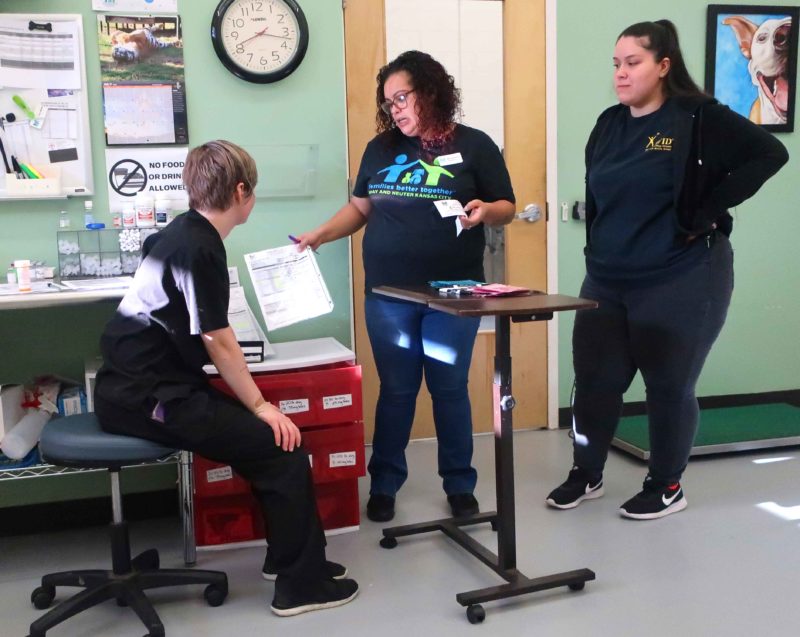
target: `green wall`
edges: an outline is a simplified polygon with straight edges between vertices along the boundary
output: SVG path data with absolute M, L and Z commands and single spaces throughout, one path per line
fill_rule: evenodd
M 295 74 L 273 85 L 251 85 L 226 72 L 213 51 L 209 35 L 211 16 L 219 0 L 181 0 L 190 146 L 215 138 L 226 138 L 243 146 L 304 143 L 320 145 L 316 196 L 303 199 L 259 199 L 247 225 L 236 229 L 226 241 L 229 264 L 238 266 L 252 306 L 256 307 L 242 257 L 244 253 L 285 244 L 289 233 L 298 234 L 325 220 L 347 200 L 346 127 L 342 6 L 340 0 L 315 0 L 302 3 L 310 28 L 310 43 L 305 59 Z M 0 312 L 0 383 L 23 382 L 41 373 L 56 373 L 83 381 L 83 359 L 98 354 L 98 336 L 117 304 L 106 302 L 85 306 Z M 68 209 L 74 229 L 82 224 L 83 198 L 51 201 L 0 202 L 0 265 L 21 258 L 42 259 L 56 265 L 56 234 L 59 210 Z M 96 18 L 89 0 L 2 0 L 2 13 L 79 13 L 83 15 L 95 189 L 93 199 L 96 219 L 109 223 L 107 187 L 106 189 L 102 106 L 96 36 Z M 331 336 L 350 347 L 350 292 L 348 243 L 344 240 L 320 248 L 318 260 L 335 303 L 333 313 L 267 334 L 272 342 Z M 106 477 L 85 476 L 39 480 L 22 480 L 0 483 L 0 507 L 77 496 L 89 497 L 108 492 Z M 174 484 L 174 472 L 153 469 L 150 476 L 124 481 L 134 489 L 155 489 Z M 10 103 L 0 107 L 4 113 L 13 108 Z M 269 180 L 271 175 L 262 173 L 259 180 Z
M 792 155 L 789 163 L 753 198 L 732 211 L 735 219 L 732 241 L 735 252 L 735 290 L 726 325 L 709 358 L 698 387 L 699 396 L 756 393 L 800 388 L 800 260 L 797 247 L 800 236 L 800 183 L 797 178 L 800 155 L 800 109 L 796 116 L 796 132 L 777 134 Z M 596 0 L 592 2 L 561 0 L 557 3 L 558 143 L 558 202 L 584 200 L 584 146 L 596 118 L 604 108 L 616 102 L 613 89 L 611 60 L 616 37 L 628 25 L 641 21 L 668 18 L 677 25 L 688 68 L 699 85 L 704 85 L 706 3 L 690 0 L 674 0 L 669 5 L 652 0 Z M 558 222 L 559 290 L 566 294 L 577 294 L 585 271 L 582 252 L 585 238 L 583 221 Z M 559 405 L 567 407 L 572 383 L 571 345 L 572 317 L 565 313 L 559 318 Z M 644 389 L 639 376 L 626 396 L 626 402 L 644 400 Z M 768 2 L 748 2 L 754 5 L 775 4 Z
M 347 198 L 346 129 L 342 9 L 340 0 L 318 0 L 303 3 L 311 34 L 307 55 L 297 71 L 282 81 L 268 86 L 245 83 L 226 71 L 215 55 L 209 35 L 211 16 L 219 0 L 181 0 L 190 147 L 214 138 L 224 138 L 245 146 L 304 143 L 320 145 L 316 196 L 299 199 L 259 199 L 247 225 L 234 230 L 226 242 L 230 265 L 238 266 L 252 306 L 256 308 L 242 254 L 287 243 L 287 234 L 298 234 L 317 225 L 338 209 Z M 0 311 L 0 383 L 24 381 L 39 373 L 52 372 L 81 379 L 85 356 L 96 354 L 99 331 L 115 309 L 116 303 L 52 310 Z M 0 202 L 0 265 L 21 258 L 44 259 L 50 264 L 57 264 L 56 237 L 59 209 L 69 210 L 73 229 L 82 224 L 83 198 L 73 200 Z M 94 201 L 95 218 L 109 224 L 101 94 L 95 17 L 90 0 L 3 0 L 2 12 L 79 13 L 83 15 L 95 188 Z M 321 248 L 318 260 L 335 303 L 333 313 L 267 334 L 272 342 L 332 336 L 349 347 L 351 318 L 348 244 L 344 240 Z M 11 103 L 0 106 L 4 113 L 13 108 Z M 271 175 L 262 173 L 259 179 L 269 181 Z

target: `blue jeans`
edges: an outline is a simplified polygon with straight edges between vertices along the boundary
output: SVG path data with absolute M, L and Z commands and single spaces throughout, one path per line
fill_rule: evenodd
M 479 324 L 478 318 L 460 318 L 433 310 L 422 304 L 386 300 L 368 296 L 365 303 L 366 324 L 380 381 L 380 391 L 376 411 L 372 456 L 368 467 L 371 477 L 370 493 L 394 496 L 406 480 L 408 472 L 405 452 L 413 423 L 417 398 L 423 374 L 433 402 L 433 412 L 438 442 L 438 464 L 444 490 L 448 495 L 473 492 L 478 474 L 471 464 L 473 450 L 471 410 L 467 387 L 472 351 Z
M 638 287 L 629 287 L 600 282 L 587 275 L 579 296 L 599 301 L 598 309 L 577 311 L 573 334 L 573 357 L 576 381 L 574 405 L 574 464 L 594 472 L 602 472 L 610 445 L 620 418 L 624 395 L 638 369 L 645 383 L 651 453 L 648 472 L 658 482 L 678 482 L 686 468 L 699 421 L 699 412 L 695 388 L 706 359 L 724 324 L 733 291 L 733 254 L 728 238 L 719 231 L 702 240 L 705 254 L 702 260 L 685 272 L 659 283 Z

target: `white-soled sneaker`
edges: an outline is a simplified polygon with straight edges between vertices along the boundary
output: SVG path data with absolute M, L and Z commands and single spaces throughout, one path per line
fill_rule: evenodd
M 546 502 L 549 506 L 560 509 L 570 509 L 576 507 L 585 500 L 599 498 L 604 494 L 602 474 L 593 474 L 575 465 L 569 473 L 567 480 L 548 495 Z
M 668 484 L 657 482 L 649 476 L 644 481 L 642 491 L 624 503 L 619 510 L 621 515 L 628 518 L 641 520 L 657 519 L 681 511 L 686 508 L 688 503 L 681 486 L 679 482 Z
M 356 597 L 359 589 L 356 581 L 351 579 L 325 580 L 319 591 L 315 594 L 303 599 L 295 599 L 282 595 L 277 589 L 271 607 L 272 612 L 279 616 L 288 617 L 312 611 L 337 607 L 348 603 Z

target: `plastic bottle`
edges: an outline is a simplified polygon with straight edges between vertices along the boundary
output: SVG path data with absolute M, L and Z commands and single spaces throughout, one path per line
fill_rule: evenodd
M 32 291 L 31 284 L 30 260 L 25 259 L 23 260 L 16 260 L 14 263 L 14 267 L 16 268 L 18 288 L 19 292 L 28 292 Z
M 16 270 L 13 263 L 11 263 L 7 271 L 7 283 L 10 285 L 16 285 L 17 279 Z
M 133 203 L 125 203 L 122 212 L 122 228 L 136 228 L 136 211 Z
M 112 228 L 117 229 L 122 228 L 123 225 L 121 212 L 118 210 L 111 210 L 112 224 Z
M 84 210 L 85 208 L 84 217 L 84 226 L 88 228 L 92 224 L 94 224 L 93 207 L 93 202 L 90 200 L 86 200 L 84 203 Z
M 142 191 L 137 194 L 135 203 L 136 217 L 136 226 L 142 228 L 155 227 L 155 221 L 154 202 L 152 196 Z
M 59 230 L 68 230 L 70 227 L 70 219 L 67 210 L 61 210 L 59 214 Z
M 156 227 L 165 227 L 170 222 L 171 202 L 167 199 L 159 198 L 155 200 L 155 223 Z
M 45 410 L 35 409 L 30 409 L 26 415 L 3 437 L 0 449 L 9 458 L 17 460 L 24 458 L 38 442 L 45 424 L 49 421 L 51 414 Z

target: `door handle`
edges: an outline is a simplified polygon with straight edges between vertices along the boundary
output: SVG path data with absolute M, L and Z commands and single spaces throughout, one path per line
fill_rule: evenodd
M 524 220 L 531 223 L 535 222 L 541 219 L 542 215 L 540 207 L 534 203 L 530 203 L 520 212 L 516 213 L 515 218 L 518 219 Z

